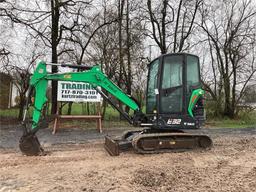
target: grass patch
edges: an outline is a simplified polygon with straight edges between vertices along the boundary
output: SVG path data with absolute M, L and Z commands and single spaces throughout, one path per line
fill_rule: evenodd
M 61 128 L 74 128 L 91 129 L 96 129 L 96 121 L 94 120 L 66 120 L 62 119 L 60 125 Z M 106 129 L 113 129 L 111 128 L 117 129 L 121 129 L 129 127 L 134 128 L 128 122 L 124 121 L 109 121 L 103 120 L 102 122 L 102 126 L 103 130 Z M 52 122 L 49 127 L 52 128 L 54 122 Z
M 207 118 L 206 125 L 206 127 L 232 128 L 237 128 L 256 127 L 256 111 L 253 111 L 249 113 L 243 112 L 241 112 L 238 117 L 234 119 L 224 118 L 217 118 L 211 117 Z M 120 121 L 119 115 L 118 111 L 109 106 L 106 109 L 105 117 L 103 123 L 103 127 L 107 128 L 111 128 L 126 127 L 130 126 L 129 123 L 124 120 Z M 80 127 L 95 127 L 95 122 L 93 121 L 81 120 L 83 121 L 71 120 L 66 120 L 68 121 L 63 120 L 63 126 Z M 88 115 L 88 113 L 87 108 L 85 104 L 77 103 L 73 103 L 72 110 L 72 115 Z M 12 108 L 10 109 L 0 109 L 0 118 L 2 117 L 3 118 L 7 117 L 12 118 L 17 118 L 18 116 L 19 109 L 17 108 Z M 68 105 L 65 105 L 62 110 L 62 114 L 67 114 L 68 109 Z M 92 105 L 89 112 L 91 114 L 95 114 L 95 107 Z M 27 115 L 31 117 L 32 115 L 33 108 L 31 106 Z M 130 110 L 131 112 L 131 116 L 132 114 L 132 110 Z
M 7 117 L 14 118 L 18 118 L 19 112 L 19 108 L 13 107 L 15 108 L 5 109 L 0 109 L 0 117 Z M 33 109 L 34 108 L 30 107 L 28 113 L 29 116 L 32 116 Z
M 18 116 L 19 109 L 17 108 L 12 108 L 10 109 L 0 109 L 0 116 L 3 117 L 10 117 L 17 118 Z
M 241 112 L 239 115 L 239 116 L 234 119 L 230 119 L 225 117 L 226 118 L 213 118 L 207 119 L 206 123 L 206 127 L 210 127 L 225 128 L 241 128 L 252 127 L 256 127 L 256 111 L 254 111 L 249 113 Z

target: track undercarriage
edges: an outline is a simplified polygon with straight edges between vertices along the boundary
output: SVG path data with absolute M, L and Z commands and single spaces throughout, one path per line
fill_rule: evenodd
M 195 134 L 186 133 L 180 130 L 163 130 L 146 129 L 139 131 L 131 131 L 124 133 L 121 138 L 112 138 L 108 136 L 105 137 L 105 148 L 109 153 L 110 155 L 114 156 L 118 156 L 121 152 L 129 150 L 133 148 L 136 153 L 145 154 L 159 153 L 168 152 L 177 152 L 195 149 L 210 149 L 212 146 L 212 141 L 209 137 L 205 135 Z

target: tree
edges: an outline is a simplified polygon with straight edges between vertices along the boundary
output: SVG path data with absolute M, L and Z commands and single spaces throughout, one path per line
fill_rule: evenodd
M 166 41 L 167 37 L 166 30 L 167 30 L 167 26 L 171 24 L 174 20 L 174 10 L 172 6 L 170 5 L 168 0 L 166 0 L 162 1 L 161 5 L 155 5 L 155 9 L 153 11 L 151 0 L 148 0 L 147 2 L 147 6 L 148 10 L 149 18 L 151 25 L 152 29 L 152 33 L 148 35 L 150 36 L 149 37 L 153 38 L 156 43 L 159 47 L 161 51 L 161 54 L 163 54 L 167 53 L 168 46 Z M 157 7 L 162 7 L 161 10 Z
M 12 83 L 17 87 L 19 95 L 19 101 L 18 99 L 19 108 L 18 119 L 22 121 L 23 115 L 24 107 L 26 103 L 26 95 L 29 87 L 29 83 L 32 69 L 33 69 L 35 62 L 42 54 L 36 52 L 35 47 L 34 47 L 31 53 L 20 55 L 16 54 L 16 56 L 12 55 L 12 58 L 10 62 L 2 66 L 2 69 L 9 74 L 12 78 Z M 20 64 L 20 62 L 25 63 L 25 65 Z
M 246 87 L 244 91 L 244 96 L 243 98 L 244 102 L 249 103 L 256 103 L 256 83 L 251 85 L 246 86 Z
M 215 82 L 213 86 L 205 83 L 206 88 L 214 99 L 220 104 L 223 100 L 223 115 L 233 118 L 237 113 L 236 106 L 240 101 L 244 94 L 245 89 L 256 73 L 255 62 L 255 57 L 256 51 L 255 47 L 256 43 L 255 30 L 256 25 L 255 21 L 256 11 L 251 0 L 246 0 L 238 1 L 231 0 L 227 1 L 219 2 L 214 5 L 207 1 L 201 8 L 201 13 L 202 21 L 200 25 L 206 36 L 210 49 L 210 54 L 213 76 Z M 222 99 L 222 91 L 224 95 Z
M 192 35 L 195 24 L 195 20 L 199 7 L 202 2 L 201 0 L 183 1 L 185 0 L 173 1 L 165 0 L 157 2 L 149 0 L 147 2 L 147 7 L 146 14 L 149 15 L 145 17 L 145 20 L 150 22 L 148 29 L 147 36 L 154 40 L 160 49 L 162 54 L 168 53 L 168 50 L 174 52 L 180 52 L 186 50 L 188 50 L 190 45 L 188 41 L 190 36 Z
M 70 56 L 74 54 L 79 46 L 81 48 L 81 52 L 75 56 L 77 56 L 77 64 L 81 64 L 85 50 L 95 32 L 88 36 L 88 27 L 91 22 L 88 18 L 87 12 L 92 6 L 92 1 L 66 0 L 68 1 L 51 0 L 50 5 L 46 2 L 36 1 L 32 3 L 29 0 L 21 3 L 15 1 L 5 3 L 4 15 L 11 19 L 13 23 L 25 26 L 33 37 L 41 40 L 44 45 L 51 50 L 51 63 L 58 63 L 61 58 L 68 60 L 72 59 Z M 57 107 L 57 81 L 52 81 L 52 106 L 51 113 L 55 115 Z M 52 73 L 58 72 L 57 66 L 52 66 Z M 107 24 L 103 24 L 93 29 L 96 31 L 101 27 Z M 69 46 L 70 43 L 75 43 L 75 46 Z
M 51 0 L 50 3 L 50 10 L 48 5 L 44 3 L 40 3 L 36 2 L 32 3 L 29 1 L 22 2 L 22 3 L 14 1 L 14 2 L 9 1 L 5 3 L 5 9 L 4 11 L 6 16 L 11 19 L 12 22 L 26 27 L 34 38 L 38 38 L 42 41 L 44 45 L 51 48 L 51 63 L 58 63 L 58 56 L 60 55 L 57 51 L 58 46 L 62 38 L 62 30 L 59 25 L 61 11 L 60 10 L 62 7 L 67 6 L 69 1 L 63 3 L 58 0 Z M 57 100 L 57 83 L 53 81 L 52 86 L 52 107 L 51 112 L 56 114 Z M 57 66 L 52 66 L 52 73 L 56 73 L 58 71 Z M 49 24 L 49 19 L 51 19 Z
M 135 91 L 133 90 L 138 90 L 137 85 L 141 83 L 136 81 L 145 78 L 144 76 L 140 76 L 145 72 L 145 66 L 142 71 L 138 72 L 142 65 L 141 58 L 144 57 L 144 50 L 143 43 L 145 30 L 141 20 L 138 16 L 140 1 L 118 1 L 113 3 L 105 1 L 103 14 L 100 20 L 104 20 L 114 18 L 120 18 L 120 12 L 118 13 L 118 9 L 123 6 L 122 20 L 118 19 L 118 22 L 105 26 L 98 31 L 94 37 L 91 45 L 93 48 L 88 54 L 90 55 L 90 59 L 97 63 L 101 63 L 103 71 L 107 74 L 107 76 L 115 82 L 119 86 L 129 95 L 134 95 Z M 104 102 L 103 115 L 107 104 Z M 128 112 L 129 108 L 124 109 Z M 144 92 L 143 87 L 140 87 Z M 121 39 L 120 36 L 120 31 L 121 33 Z M 122 2 L 124 4 L 121 6 Z
M 10 55 L 10 51 L 8 49 L 9 47 L 8 36 L 10 32 L 7 30 L 11 30 L 10 29 L 7 25 L 8 24 L 4 21 L 4 17 L 3 13 L 4 9 L 2 8 L 0 8 L 0 63 L 1 65 L 6 64 L 7 61 L 8 63 L 8 56 Z
M 73 27 L 65 27 L 65 29 L 67 34 L 65 38 L 62 38 L 68 43 L 64 44 L 66 48 L 63 50 L 69 50 L 68 55 L 69 58 L 65 57 L 66 59 L 75 61 L 75 64 L 80 65 L 86 63 L 88 66 L 86 54 L 87 53 L 89 52 L 87 50 L 93 38 L 100 29 L 117 21 L 117 19 L 115 18 L 108 18 L 102 21 L 98 22 L 100 17 L 102 15 L 100 11 L 96 12 L 97 13 L 90 15 L 92 16 L 86 16 L 86 12 L 87 10 L 83 8 L 84 9 L 81 8 L 77 11 L 74 9 L 72 14 L 75 20 L 74 23 L 76 24 L 71 26 Z M 68 114 L 72 114 L 71 113 L 72 102 L 69 102 L 68 109 Z

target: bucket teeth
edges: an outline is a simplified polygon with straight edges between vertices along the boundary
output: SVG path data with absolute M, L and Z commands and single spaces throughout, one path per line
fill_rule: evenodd
M 30 135 L 25 135 L 21 137 L 19 143 L 19 147 L 22 153 L 23 154 L 29 156 L 34 156 L 45 155 L 45 153 L 38 140 L 37 136 L 33 134 L 28 134 Z

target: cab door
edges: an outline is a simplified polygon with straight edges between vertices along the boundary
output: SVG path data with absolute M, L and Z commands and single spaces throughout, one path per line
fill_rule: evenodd
M 146 112 L 147 114 L 151 114 L 156 113 L 157 109 L 157 94 L 156 94 L 158 90 L 158 81 L 159 63 L 159 59 L 156 59 L 149 64 L 148 69 L 148 78 L 147 85 L 146 102 Z
M 184 88 L 183 84 L 184 64 L 184 55 L 174 54 L 176 55 L 167 55 L 163 56 L 162 62 L 161 73 L 161 82 L 159 86 L 160 90 L 160 113 L 163 114 L 180 114 L 184 112 Z

